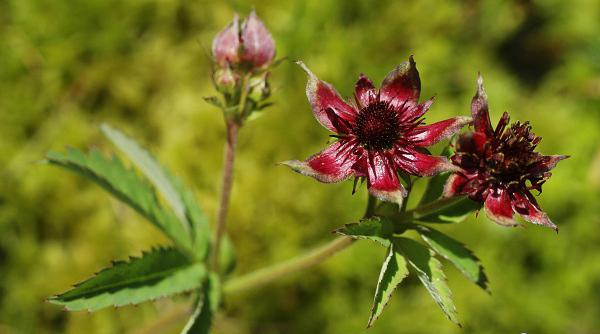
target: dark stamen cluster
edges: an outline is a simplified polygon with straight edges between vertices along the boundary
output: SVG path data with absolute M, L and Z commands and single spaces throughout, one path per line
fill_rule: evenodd
M 382 102 L 377 102 L 369 105 L 365 108 L 361 109 L 357 117 L 353 132 L 362 146 L 369 150 L 387 150 L 392 148 L 394 143 L 401 137 L 401 129 L 398 114 L 388 103 Z
M 460 145 L 456 148 L 460 152 L 452 159 L 467 171 L 478 172 L 478 181 L 473 190 L 478 192 L 488 188 L 500 186 L 507 188 L 527 190 L 534 189 L 541 191 L 541 186 L 550 176 L 550 172 L 544 172 L 541 166 L 544 162 L 544 157 L 535 151 L 537 145 L 542 139 L 531 132 L 531 127 L 528 122 L 523 123 L 517 122 L 506 129 L 509 119 L 508 114 L 504 113 L 493 135 L 487 139 L 483 147 L 483 152 L 478 152 L 467 145 Z

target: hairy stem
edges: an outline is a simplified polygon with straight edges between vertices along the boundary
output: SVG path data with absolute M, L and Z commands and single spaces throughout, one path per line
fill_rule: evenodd
M 214 242 L 211 257 L 211 266 L 213 270 L 218 271 L 219 253 L 222 238 L 226 230 L 226 223 L 230 200 L 233 181 L 233 172 L 235 159 L 235 155 L 239 126 L 235 121 L 227 121 L 227 138 L 225 146 L 221 195 L 216 228 L 215 227 Z
M 250 74 L 244 74 L 241 81 L 239 99 L 237 102 L 237 114 L 233 117 L 225 115 L 225 119 L 227 131 L 227 135 L 224 154 L 224 159 L 221 196 L 213 242 L 213 246 L 211 254 L 210 265 L 213 270 L 219 272 L 219 256 L 222 238 L 226 230 L 226 225 L 232 187 L 233 183 L 233 174 L 238 134 L 239 129 L 243 123 L 247 107 L 247 98 L 249 91 L 248 83 Z

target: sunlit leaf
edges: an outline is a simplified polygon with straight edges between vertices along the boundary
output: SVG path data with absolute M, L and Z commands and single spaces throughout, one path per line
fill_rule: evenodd
M 434 300 L 440 307 L 448 319 L 460 326 L 455 306 L 452 299 L 452 295 L 447 283 L 445 275 L 443 271 L 441 262 L 436 259 L 433 252 L 423 245 L 413 240 L 405 238 L 395 238 L 394 242 L 397 249 L 403 253 L 411 266 L 417 274 L 420 280 Z
M 112 267 L 104 269 L 91 278 L 77 285 L 72 289 L 63 294 L 47 299 L 52 303 L 64 306 L 66 310 L 74 311 L 81 310 L 95 311 L 108 306 L 121 306 L 135 304 L 192 290 L 201 287 L 207 276 L 207 271 L 202 263 L 194 263 L 179 251 L 173 248 L 165 248 L 143 253 L 140 258 L 131 258 L 127 261 L 114 262 Z
M 171 181 L 167 173 L 159 163 L 146 150 L 141 147 L 133 140 L 118 130 L 113 128 L 107 124 L 101 124 L 101 131 L 115 144 L 148 179 L 171 207 L 176 215 L 181 221 L 186 229 L 189 227 L 185 211 L 185 207 L 180 195 Z
M 88 154 L 75 149 L 68 149 L 67 153 L 49 152 L 46 157 L 48 163 L 59 166 L 75 172 L 98 184 L 117 198 L 127 204 L 147 219 L 163 232 L 178 246 L 186 252 L 192 252 L 192 244 L 190 236 L 183 227 L 180 221 L 173 213 L 162 206 L 159 202 L 153 188 L 131 169 L 127 168 L 117 157 L 107 158 L 97 151 L 93 150 Z
M 398 285 L 409 273 L 406 261 L 400 252 L 395 251 L 394 246 L 390 245 L 387 256 L 384 262 L 380 273 L 372 307 L 370 317 L 368 321 L 368 327 L 371 327 L 381 314 L 389 301 L 394 291 Z
M 393 223 L 386 218 L 372 217 L 363 220 L 358 223 L 347 224 L 340 228 L 334 231 L 336 233 L 358 239 L 368 239 L 377 242 L 386 247 L 390 246 L 390 239 L 393 234 Z
M 445 258 L 457 267 L 467 278 L 475 283 L 485 290 L 489 292 L 488 281 L 484 269 L 479 260 L 465 245 L 454 239 L 432 228 L 424 226 L 418 226 L 417 230 L 428 245 L 438 254 Z
M 158 162 L 152 155 L 131 138 L 107 124 L 103 124 L 101 128 L 103 132 L 144 174 L 157 190 L 165 199 L 183 224 L 185 228 L 189 228 L 190 224 L 193 231 L 194 253 L 198 258 L 202 259 L 206 257 L 210 246 L 210 231 L 208 223 L 208 219 L 200 207 L 191 189 Z

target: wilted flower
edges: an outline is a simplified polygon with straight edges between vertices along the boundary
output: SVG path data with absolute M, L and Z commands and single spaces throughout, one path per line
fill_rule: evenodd
M 473 118 L 474 130 L 459 137 L 456 144 L 456 153 L 451 157 L 452 162 L 463 170 L 450 176 L 445 187 L 445 196 L 453 196 L 459 194 L 465 194 L 474 201 L 482 202 L 488 217 L 500 225 L 513 226 L 517 225 L 513 218 L 514 212 L 520 215 L 528 222 L 558 229 L 540 208 L 530 190 L 535 190 L 541 193 L 541 186 L 551 175 L 550 171 L 559 161 L 569 157 L 562 155 L 545 156 L 534 151 L 541 138 L 534 135 L 528 122 L 523 123 L 517 122 L 508 127 L 509 119 L 508 113 L 504 112 L 495 130 L 491 125 L 486 94 L 483 85 L 483 78 L 479 75 L 477 92 L 472 101 L 471 109 Z
M 257 16 L 253 10 L 248 17 L 240 26 L 237 13 L 232 22 L 214 38 L 212 46 L 212 51 L 215 61 L 219 67 L 224 68 L 229 67 L 236 68 L 240 66 L 248 69 L 252 71 L 261 68 L 268 66 L 273 60 L 275 53 L 275 45 L 271 35 L 261 20 Z
M 313 177 L 322 182 L 338 182 L 352 176 L 367 180 L 367 186 L 371 194 L 382 200 L 401 203 L 407 192 L 399 180 L 398 171 L 419 176 L 428 176 L 456 168 L 446 158 L 427 154 L 423 148 L 432 145 L 453 134 L 470 121 L 470 117 L 458 117 L 424 126 L 423 116 L 433 102 L 433 98 L 421 104 L 418 103 L 420 92 L 420 78 L 414 62 L 411 56 L 409 61 L 402 64 L 387 75 L 380 90 L 376 89 L 371 81 L 362 74 L 355 86 L 355 103 L 344 101 L 332 86 L 320 80 L 303 64 L 299 63 L 309 76 L 307 87 L 307 95 L 315 117 L 326 128 L 335 133 L 336 141 L 323 151 L 312 156 L 304 162 L 295 160 L 283 162 L 297 172 Z

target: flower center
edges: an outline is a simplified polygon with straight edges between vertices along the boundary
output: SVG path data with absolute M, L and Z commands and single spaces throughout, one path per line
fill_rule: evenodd
M 544 173 L 540 173 L 536 169 L 543 156 L 534 151 L 541 138 L 534 135 L 528 123 L 515 123 L 505 131 L 506 122 L 501 122 L 495 132 L 494 136 L 488 139 L 482 156 L 473 152 L 473 148 L 459 148 L 460 153 L 452 159 L 466 170 L 478 169 L 478 178 L 482 181 L 480 190 L 485 189 L 493 184 L 507 187 L 540 189 L 541 185 L 547 177 Z
M 377 102 L 369 105 L 365 108 L 361 109 L 357 117 L 353 132 L 362 146 L 369 150 L 384 150 L 391 149 L 393 145 L 401 136 L 399 120 L 396 111 L 390 107 L 386 102 Z

